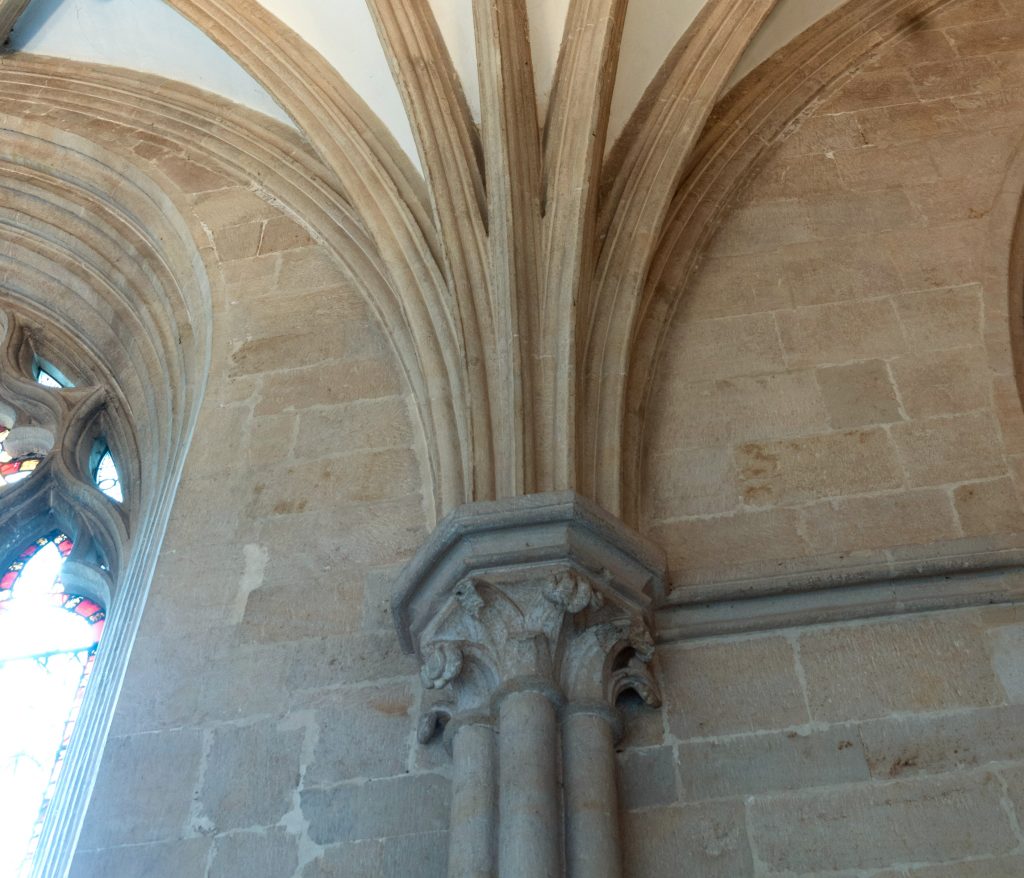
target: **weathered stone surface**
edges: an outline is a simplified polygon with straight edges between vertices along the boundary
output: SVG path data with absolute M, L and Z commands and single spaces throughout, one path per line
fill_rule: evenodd
M 310 863 L 302 873 L 302 878 L 406 878 L 414 868 L 417 878 L 443 878 L 447 873 L 447 840 L 444 833 L 426 833 L 418 835 L 400 836 L 382 840 L 372 840 L 328 846 L 320 857 Z
M 877 549 L 900 544 L 924 544 L 958 537 L 960 532 L 950 496 L 943 490 L 916 490 L 899 493 L 895 492 L 863 497 L 846 497 L 810 505 L 802 510 L 801 529 L 813 555 L 829 555 L 865 549 Z
M 313 761 L 306 772 L 306 783 L 312 785 L 327 785 L 358 777 L 386 777 L 398 774 L 406 768 L 409 756 L 407 751 L 414 722 L 413 712 L 416 704 L 412 687 L 405 683 L 339 690 L 320 696 L 317 717 L 320 729 Z M 373 747 L 352 747 L 354 740 L 375 742 Z
M 1024 625 L 1009 624 L 991 628 L 987 633 L 988 644 L 992 654 L 992 661 L 995 672 L 1008 700 L 1017 704 L 1024 703 Z
M 795 655 L 791 643 L 783 637 L 761 637 L 736 641 L 712 642 L 684 647 L 670 646 L 659 651 L 665 689 L 664 694 L 671 732 L 681 739 L 702 738 L 717 735 L 785 727 L 806 723 L 809 719 L 796 667 Z
M 823 731 L 798 730 L 733 736 L 698 742 L 684 742 L 679 745 L 679 771 L 682 787 L 682 801 L 688 801 L 748 796 L 784 790 L 798 790 L 806 787 L 829 786 L 868 780 L 870 776 L 856 726 L 839 726 Z
M 214 842 L 214 856 L 210 865 L 209 878 L 283 878 L 294 874 L 298 866 L 298 838 L 280 829 L 272 829 L 264 832 L 241 832 L 217 837 Z
M 217 728 L 212 734 L 212 743 L 206 759 L 202 786 L 199 797 L 203 815 L 217 831 L 275 824 L 292 806 L 293 791 L 299 782 L 303 734 L 300 730 L 282 731 L 276 722 L 262 722 L 249 726 Z
M 812 436 L 797 440 L 745 444 L 736 451 L 736 466 L 745 504 L 755 506 L 794 504 L 836 495 L 856 494 L 895 489 L 902 486 L 902 473 L 889 435 L 882 429 L 864 429 L 855 431 Z
M 905 343 L 894 306 L 889 298 L 856 302 L 848 302 L 796 309 L 791 312 L 779 312 L 779 324 L 782 341 L 790 364 L 807 366 L 841 364 L 854 360 L 891 357 L 904 352 Z
M 983 767 L 990 762 L 1024 761 L 1024 737 L 1020 732 L 1024 708 L 1013 706 L 1004 708 L 980 709 L 960 712 L 918 715 L 868 722 L 858 728 L 872 776 L 885 780 L 899 777 Z
M 731 878 L 752 874 L 753 867 L 745 822 L 743 806 L 740 802 L 717 802 L 694 805 L 653 809 L 624 815 L 625 873 L 630 878 L 677 878 L 681 875 L 691 875 L 703 878 Z
M 132 845 L 96 851 L 80 851 L 75 855 L 69 878 L 111 878 L 115 876 L 144 876 L 148 878 L 205 878 L 211 840 L 206 838 L 193 838 L 180 841 L 151 844 Z M 251 872 L 251 878 L 278 878 L 272 873 Z M 289 873 L 276 873 L 282 876 Z
M 740 503 L 740 492 L 737 485 L 733 450 L 727 447 L 674 449 L 655 464 L 665 477 L 651 488 L 650 513 L 654 519 L 682 515 L 706 515 L 731 511 Z
M 945 775 L 940 779 L 900 781 L 882 785 L 866 784 L 755 799 L 749 807 L 749 830 L 755 855 L 770 871 L 803 874 L 886 867 L 894 863 L 958 860 L 981 854 L 1008 853 L 1017 847 L 1018 841 L 1001 803 L 1002 787 L 991 773 Z
M 1004 857 L 986 858 L 950 864 L 929 866 L 909 869 L 909 878 L 1018 878 L 1024 871 L 1024 857 L 1018 855 Z
M 978 536 L 997 533 L 1017 533 L 1024 529 L 1024 511 L 1017 488 L 1009 477 L 987 482 L 977 482 L 959 486 L 954 491 L 954 503 L 965 536 Z
M 910 484 L 916 486 L 932 485 L 986 478 L 1004 474 L 1005 470 L 998 428 L 987 412 L 950 417 L 941 417 L 894 425 L 892 434 Z
M 840 429 L 895 422 L 903 418 L 886 363 L 881 360 L 868 360 L 847 365 L 826 367 L 818 370 L 817 376 L 832 428 Z
M 309 836 L 315 843 L 326 846 L 343 842 L 442 832 L 447 828 L 450 785 L 446 779 L 433 773 L 346 784 L 328 789 L 306 789 L 301 794 L 302 813 L 309 823 Z
M 812 717 L 816 720 L 835 721 L 883 716 L 902 711 L 922 711 L 1001 704 L 1003 695 L 990 665 L 981 630 L 972 619 L 951 614 L 939 616 L 923 616 L 899 621 L 856 625 L 800 635 L 800 652 Z
M 80 851 L 125 845 L 178 839 L 185 830 L 188 820 L 191 802 L 198 779 L 202 742 L 200 733 L 193 728 L 110 739 L 107 745 L 96 788 L 79 843 Z
M 618 761 L 621 807 L 627 810 L 632 810 L 672 804 L 678 800 L 675 752 L 669 745 L 659 747 L 629 750 L 620 756 Z

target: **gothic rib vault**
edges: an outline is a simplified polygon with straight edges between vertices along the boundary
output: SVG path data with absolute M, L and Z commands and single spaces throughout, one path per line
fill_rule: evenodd
M 627 576 L 590 543 L 583 563 L 570 552 L 538 562 L 526 547 L 475 572 L 469 562 L 435 582 L 431 554 L 460 517 L 512 516 L 486 525 L 482 551 L 497 552 L 540 504 L 568 505 L 567 522 L 594 520 L 590 501 L 634 528 L 639 524 L 645 420 L 657 364 L 679 291 L 660 282 L 670 259 L 684 279 L 730 201 L 769 148 L 823 94 L 946 0 L 861 0 L 846 4 L 794 43 L 772 66 L 722 97 L 738 61 L 776 4 L 764 0 L 721 0 L 705 6 L 655 79 L 620 140 L 610 150 L 606 138 L 626 0 L 572 1 L 546 121 L 539 125 L 523 3 L 473 2 L 482 99 L 480 125 L 474 121 L 440 31 L 427 5 L 397 0 L 370 0 L 371 11 L 411 122 L 424 174 L 419 173 L 375 114 L 324 59 L 258 3 L 168 0 L 261 82 L 300 130 L 265 126 L 174 85 L 153 89 L 139 77 L 15 55 L 0 62 L 0 94 L 12 114 L 4 121 L 5 136 L 62 140 L 32 120 L 38 109 L 71 115 L 84 105 L 108 125 L 139 125 L 180 146 L 192 139 L 235 181 L 256 178 L 347 270 L 387 332 L 415 401 L 431 521 L 445 522 L 400 580 L 411 603 L 422 589 L 432 598 L 413 623 L 397 612 L 406 647 L 421 654 L 428 689 L 455 689 L 456 707 L 434 706 L 427 716 L 449 716 L 456 769 L 467 783 L 453 802 L 450 874 L 483 874 L 497 861 L 501 875 L 556 875 L 566 852 L 569 875 L 618 875 L 614 765 L 618 682 L 653 693 L 642 666 L 650 656 L 655 609 L 666 633 L 687 631 L 686 604 L 709 604 L 702 593 L 664 609 L 664 559 L 616 522 L 599 535 L 618 552 L 624 544 L 648 566 Z M 546 754 L 533 779 L 496 772 L 492 726 L 499 727 L 506 763 L 528 751 Z M 206 325 L 199 317 L 184 324 L 204 327 L 186 366 L 190 392 L 201 382 Z M 539 781 L 554 776 L 559 734 L 564 743 L 565 806 Z M 199 287 L 209 283 L 188 240 L 172 258 L 180 275 L 191 258 Z M 511 631 L 537 649 L 528 659 L 501 652 Z M 546 844 L 533 845 L 538 829 L 523 815 L 533 807 L 548 816 Z M 12 22 L 24 4 L 0 0 L 0 24 Z M 191 396 L 174 416 L 186 434 Z M 595 797 L 605 803 L 604 816 L 585 813 Z M 502 825 L 494 830 L 494 800 L 501 800 Z M 608 842 L 597 855 L 580 838 Z M 580 753 L 599 778 L 582 777 Z M 165 486 L 175 467 L 165 453 Z M 738 585 L 720 603 L 744 596 Z

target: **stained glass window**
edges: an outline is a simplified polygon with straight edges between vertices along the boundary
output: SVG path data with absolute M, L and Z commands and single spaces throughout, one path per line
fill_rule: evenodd
M 0 876 L 28 876 L 45 814 L 56 784 L 92 666 L 105 619 L 104 608 L 90 599 L 66 592 L 59 576 L 73 543 L 64 533 L 54 532 L 31 543 L 0 577 L 0 688 L 4 701 L 4 726 L 0 744 Z
M 119 503 L 123 502 L 123 493 L 119 473 L 109 450 L 104 450 L 101 455 L 94 476 L 96 485 L 106 496 Z
M 44 386 L 52 388 L 61 389 L 64 385 L 55 377 L 43 368 L 40 368 L 37 374 L 37 382 Z
M 42 459 L 40 455 L 33 455 L 17 458 L 13 458 L 6 450 L 4 446 L 5 441 L 11 429 L 0 422 L 0 487 L 14 483 L 28 477 L 38 466 Z
M 59 389 L 68 388 L 73 386 L 72 382 L 58 369 L 50 363 L 38 357 L 34 359 L 33 371 L 37 383 L 50 388 Z

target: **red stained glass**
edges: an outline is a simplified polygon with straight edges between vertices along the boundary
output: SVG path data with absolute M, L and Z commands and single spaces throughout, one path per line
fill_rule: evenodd
M 30 455 L 25 457 L 14 459 L 4 450 L 4 442 L 11 429 L 6 426 L 0 426 L 0 486 L 14 483 L 30 476 L 38 467 L 42 460 L 40 455 Z

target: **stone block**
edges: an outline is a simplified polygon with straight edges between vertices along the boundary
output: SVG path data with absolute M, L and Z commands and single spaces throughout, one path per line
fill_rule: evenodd
M 666 348 L 661 368 L 665 369 L 665 374 L 675 376 L 684 381 L 692 382 L 781 371 L 786 367 L 773 314 L 756 314 L 743 316 L 687 321 L 682 323 L 673 334 L 671 345 Z M 722 352 L 727 349 L 733 352 L 731 356 L 723 357 Z
M 976 58 L 961 58 L 917 65 L 909 71 L 918 93 L 924 101 L 936 100 L 964 95 L 998 90 L 1001 85 L 997 69 L 990 59 L 978 57 Z
M 620 807 L 626 810 L 633 810 L 674 804 L 678 799 L 675 753 L 670 745 L 648 748 L 629 750 L 618 756 Z
M 298 865 L 298 838 L 281 829 L 275 828 L 265 832 L 245 832 L 219 836 L 215 839 L 215 851 L 208 878 L 279 878 L 289 878 L 296 872 Z
M 365 689 L 351 689 L 325 693 L 316 702 L 319 733 L 313 760 L 305 775 L 305 784 L 323 786 L 358 777 L 387 777 L 399 774 L 405 770 L 409 760 L 410 736 L 415 720 L 416 700 L 411 686 L 406 684 L 382 684 Z M 369 746 L 353 746 L 354 741 L 373 743 Z
M 991 403 L 991 380 L 985 351 L 981 346 L 940 351 L 916 351 L 911 355 L 898 358 L 890 364 L 904 410 L 911 419 L 962 413 L 989 407 Z
M 341 580 L 342 572 L 320 564 L 307 565 L 304 559 L 297 560 L 282 557 L 274 570 L 268 570 L 268 579 L 262 586 L 249 593 L 238 635 L 243 641 L 253 643 L 269 643 L 344 634 L 358 629 L 360 620 L 353 612 L 353 607 L 361 604 L 363 598 L 362 583 Z M 292 567 L 291 576 L 279 576 L 280 567 Z
M 295 249 L 312 245 L 314 241 L 304 227 L 288 217 L 280 216 L 269 220 L 264 227 L 259 245 L 259 253 L 263 254 Z
M 256 256 L 263 230 L 263 222 L 249 222 L 220 229 L 214 232 L 214 245 L 221 261 L 232 261 L 238 259 L 244 259 Z
M 83 851 L 103 848 L 179 839 L 186 828 L 190 807 L 198 777 L 202 744 L 200 732 L 191 728 L 136 735 L 108 739 L 96 784 L 78 846 Z
M 1024 704 L 1024 623 L 993 626 L 987 632 L 988 645 L 992 655 L 992 663 L 1000 684 L 1006 695 L 1008 701 L 1017 704 Z
M 308 865 L 302 874 L 302 878 L 410 878 L 413 863 L 416 878 L 444 878 L 447 874 L 447 833 L 425 833 L 420 835 L 400 836 L 382 840 L 372 840 L 328 846 L 322 855 Z
M 982 343 L 982 289 L 977 283 L 963 286 L 907 293 L 896 298 L 895 303 L 899 317 L 912 349 L 922 351 L 975 346 Z
M 866 145 L 879 147 L 930 139 L 939 134 L 962 131 L 963 127 L 957 104 L 950 100 L 938 100 L 925 103 L 906 104 L 894 107 L 885 107 L 859 112 L 855 117 Z
M 836 155 L 836 161 L 841 178 L 849 188 L 860 191 L 870 191 L 903 185 L 909 179 L 917 183 L 935 179 L 938 173 L 929 153 L 915 144 L 901 144 L 884 147 L 875 147 L 843 152 Z
M 940 417 L 894 425 L 891 429 L 909 484 L 913 486 L 937 485 L 990 478 L 1007 474 L 998 427 L 989 413 L 980 412 L 951 417 Z
M 325 247 L 305 247 L 300 249 L 289 250 L 282 253 L 278 287 L 279 294 L 286 295 L 326 289 L 346 282 L 346 273 L 333 253 Z
M 687 291 L 679 306 L 679 320 L 709 319 L 739 315 L 761 313 L 791 306 L 792 302 L 788 287 L 781 281 L 781 257 L 775 253 L 749 255 L 705 256 L 688 277 L 675 278 L 669 266 L 660 286 L 678 290 L 685 283 Z
M 975 221 L 968 220 L 939 227 L 912 228 L 910 222 L 896 229 L 889 237 L 888 246 L 906 291 L 913 291 L 961 286 L 975 283 L 981 274 L 975 256 L 986 251 L 984 234 Z
M 299 460 L 313 459 L 365 450 L 411 447 L 415 441 L 408 403 L 404 397 L 394 396 L 356 402 L 327 409 L 312 409 L 304 411 L 300 415 L 294 455 Z
M 1024 874 L 1024 856 L 1018 855 L 980 859 L 950 864 L 935 865 L 909 869 L 909 878 L 1018 878 Z
M 900 292 L 901 281 L 891 257 L 880 238 L 872 234 L 867 234 L 786 247 L 782 252 L 782 276 L 796 307 L 827 304 L 836 302 L 874 298 Z
M 381 839 L 446 831 L 449 815 L 450 784 L 446 779 L 436 774 L 422 774 L 349 784 L 326 789 L 306 789 L 301 792 L 301 806 L 303 814 L 309 823 L 309 836 L 317 845 L 330 845 L 364 839 Z
M 1014 154 L 1018 139 L 1014 131 L 980 131 L 931 139 L 929 149 L 941 177 L 948 181 L 958 179 L 971 182 L 977 187 L 976 192 L 990 191 L 992 202 L 1002 187 L 982 186 L 983 181 L 989 178 L 1003 176 Z
M 851 78 L 825 106 L 825 111 L 831 113 L 844 113 L 876 107 L 891 106 L 917 102 L 918 98 L 911 79 L 905 71 L 867 70 Z
M 831 426 L 836 429 L 842 429 L 900 421 L 903 417 L 886 363 L 881 360 L 867 360 L 846 365 L 823 367 L 817 371 L 817 378 L 828 413 Z
M 812 719 L 830 722 L 886 716 L 893 713 L 933 711 L 963 707 L 999 705 L 1004 695 L 993 673 L 980 626 L 970 617 L 958 613 L 907 617 L 896 621 L 835 627 L 801 634 L 799 644 Z
M 801 557 L 807 553 L 807 544 L 801 531 L 800 513 L 795 509 L 775 508 L 756 511 L 745 511 L 730 515 L 677 520 L 652 527 L 649 535 L 657 543 L 666 548 L 672 573 L 688 575 L 713 570 L 720 572 L 752 563 Z
M 1005 768 L 1000 772 L 1006 785 L 1006 791 L 1010 802 L 1018 815 L 1024 813 L 1024 766 L 1019 765 Z
M 292 807 L 293 792 L 299 783 L 301 755 L 304 737 L 301 730 L 282 731 L 273 720 L 246 726 L 224 726 L 212 731 L 212 744 L 206 758 L 203 785 L 200 793 L 201 813 L 219 831 L 276 824 Z
M 655 520 L 694 515 L 706 515 L 732 511 L 739 505 L 740 495 L 737 485 L 732 449 L 725 447 L 712 448 L 688 448 L 674 449 L 649 457 L 645 484 L 650 486 L 649 516 Z
M 756 855 L 769 873 L 811 874 L 884 868 L 892 864 L 954 860 L 983 855 L 1004 854 L 1017 848 L 1016 837 L 1001 803 L 1002 791 L 997 778 L 985 772 L 878 784 L 863 784 L 755 799 L 748 807 L 749 830 Z
M 864 137 L 857 115 L 814 115 L 802 121 L 800 125 L 787 135 L 776 153 L 777 157 L 785 157 L 816 153 L 821 154 L 859 148 L 864 145 Z
M 847 239 L 852 235 L 877 234 L 910 227 L 920 226 L 922 221 L 915 211 L 905 192 L 897 187 L 869 192 L 842 191 L 804 198 L 808 212 L 811 231 L 814 239 Z
M 206 838 L 194 838 L 167 843 L 133 845 L 93 851 L 77 850 L 68 878 L 149 878 L 207 878 L 206 870 L 211 840 Z M 282 873 L 276 875 L 255 873 L 247 874 L 246 878 L 284 878 L 292 873 Z
M 193 206 L 196 213 L 208 227 L 216 229 L 264 220 L 280 215 L 278 209 L 262 199 L 254 192 L 237 188 L 200 194 L 192 199 Z
M 259 516 L 284 516 L 298 513 L 329 514 L 341 505 L 394 499 L 418 493 L 423 485 L 415 452 L 407 448 L 368 451 L 355 451 L 342 457 L 321 459 L 312 464 L 299 463 L 265 471 L 259 475 L 252 486 L 252 514 Z
M 878 428 L 805 437 L 795 440 L 745 444 L 736 450 L 736 467 L 744 503 L 755 506 L 795 504 L 831 496 L 873 492 L 902 487 L 903 478 L 893 445 L 886 431 Z
M 401 376 L 396 366 L 389 360 L 374 358 L 358 361 L 319 365 L 279 372 L 266 376 L 258 404 L 255 409 L 255 415 L 274 414 L 286 411 L 297 411 L 317 406 L 324 406 L 359 400 L 394 396 L 403 390 Z
M 623 843 L 627 878 L 678 878 L 682 875 L 704 878 L 734 878 L 754 874 L 742 803 L 728 801 L 662 808 L 625 814 L 623 821 Z
M 328 516 L 321 512 L 278 515 L 259 521 L 255 538 L 274 552 L 275 547 L 287 547 L 297 557 L 304 552 L 315 552 L 320 559 L 332 558 L 336 565 L 344 564 L 374 566 L 398 562 L 407 559 L 424 539 L 426 532 L 422 499 L 418 493 L 410 496 L 380 502 L 352 504 L 333 508 Z
M 900 777 L 984 767 L 987 763 L 1024 760 L 1024 736 L 1019 732 L 1024 718 L 1024 706 L 1015 705 L 950 713 L 936 713 L 879 720 L 862 724 L 859 731 L 872 776 L 886 780 Z
M 988 21 L 976 21 L 949 28 L 946 33 L 961 57 L 983 56 L 1003 52 L 1019 51 L 1024 49 L 1024 22 L 1017 16 L 1010 16 Z
M 813 371 L 793 371 L 691 384 L 670 386 L 662 405 L 652 411 L 651 435 L 652 447 L 659 449 L 686 447 L 711 447 L 753 441 L 795 437 L 821 432 L 828 428 L 828 417 Z
M 843 188 L 835 156 L 818 153 L 787 157 L 776 154 L 774 161 L 768 162 L 754 179 L 744 196 L 746 204 L 832 192 Z
M 813 555 L 834 555 L 869 549 L 878 549 L 901 545 L 917 545 L 956 538 L 960 532 L 949 494 L 945 490 L 930 489 L 898 492 L 871 496 L 842 498 L 810 505 L 801 511 L 801 529 Z
M 958 486 L 953 492 L 956 509 L 965 536 L 981 536 L 998 533 L 1016 533 L 1024 531 L 1024 513 L 1019 492 L 1011 478 L 1007 477 L 988 482 L 977 482 Z
M 821 731 L 797 730 L 734 736 L 697 742 L 686 742 L 679 745 L 679 768 L 683 801 L 744 797 L 772 792 L 863 781 L 871 779 L 856 727 L 840 726 Z
M 782 637 L 768 636 L 731 641 L 714 641 L 691 645 L 662 647 L 660 651 L 665 703 L 671 732 L 682 740 L 743 732 L 784 728 L 806 723 L 809 719 L 791 642 Z
M 776 250 L 784 245 L 813 240 L 815 236 L 812 232 L 807 211 L 801 199 L 789 198 L 741 205 L 730 212 L 728 219 L 719 229 L 710 245 L 711 251 L 716 256 L 757 253 Z
M 778 317 L 782 342 L 791 365 L 797 366 L 841 364 L 854 360 L 865 360 L 895 356 L 903 352 L 906 346 L 892 301 L 886 298 L 859 302 L 849 302 L 801 308 L 788 312 L 779 312 Z
M 909 186 L 906 191 L 919 212 L 930 225 L 940 225 L 967 219 L 977 222 L 987 217 L 992 209 L 1003 183 L 1002 175 L 991 174 L 955 179 L 944 179 L 920 185 Z
M 285 687 L 292 697 L 294 703 L 307 703 L 311 697 L 309 693 L 324 689 L 403 676 L 415 677 L 419 670 L 416 660 L 402 652 L 393 627 L 387 630 L 354 633 L 341 637 L 336 636 L 304 639 L 288 645 L 289 655 L 285 663 Z

